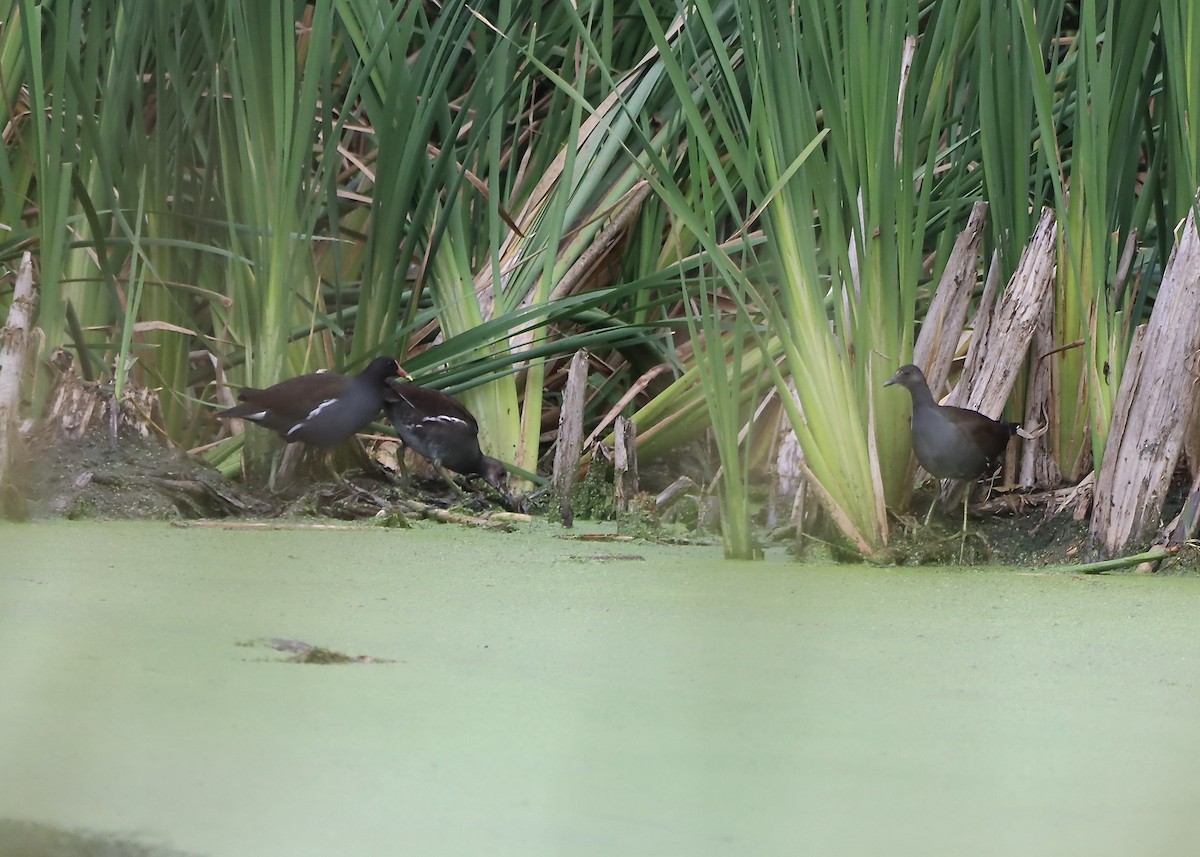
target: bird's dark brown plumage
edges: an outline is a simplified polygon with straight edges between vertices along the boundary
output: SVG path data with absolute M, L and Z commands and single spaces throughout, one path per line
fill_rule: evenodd
M 246 388 L 239 393 L 240 404 L 217 415 L 222 418 L 239 418 L 257 423 L 276 432 L 287 442 L 300 442 L 325 450 L 331 450 L 369 424 L 383 409 L 388 379 L 397 377 L 402 371 L 394 358 L 378 357 L 359 374 L 350 376 L 331 373 L 316 373 L 289 379 L 266 389 Z

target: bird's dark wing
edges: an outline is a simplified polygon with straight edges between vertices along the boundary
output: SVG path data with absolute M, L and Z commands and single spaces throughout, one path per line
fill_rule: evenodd
M 473 434 L 478 435 L 478 423 L 472 414 L 459 402 L 447 394 L 411 383 L 394 383 L 389 383 L 389 393 L 384 397 L 388 408 L 393 417 L 393 422 L 400 421 L 415 425 L 422 423 L 449 422 L 458 422 L 464 424 Z
M 245 388 L 239 392 L 238 398 L 241 403 L 218 414 L 222 418 L 240 418 L 254 420 L 273 427 L 289 426 L 305 418 L 315 409 L 336 399 L 346 391 L 346 376 L 331 373 L 316 373 L 286 380 L 267 389 Z

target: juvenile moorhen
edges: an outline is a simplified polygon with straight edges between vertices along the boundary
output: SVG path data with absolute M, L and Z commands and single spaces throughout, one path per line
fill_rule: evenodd
M 476 419 L 460 402 L 447 394 L 412 383 L 391 383 L 384 408 L 402 443 L 429 461 L 454 490 L 458 488 L 446 469 L 465 475 L 479 475 L 501 494 L 507 507 L 513 508 L 513 500 L 507 489 L 507 473 L 503 463 L 482 453 L 478 440 L 479 425 Z
M 221 419 L 238 418 L 251 421 L 275 431 L 288 443 L 299 442 L 327 451 L 332 450 L 368 424 L 383 408 L 388 379 L 400 376 L 403 371 L 393 358 L 377 357 L 359 374 L 350 376 L 330 373 L 315 373 L 289 379 L 266 389 L 243 388 L 238 395 L 241 404 L 217 414 Z
M 977 411 L 937 404 L 922 372 L 916 365 L 909 364 L 901 367 L 883 386 L 898 384 L 910 391 L 912 402 L 911 442 L 917 461 L 928 472 L 938 479 L 975 480 L 992 473 L 999 466 L 1010 438 L 1017 432 L 1018 425 L 1010 422 L 994 420 Z M 964 501 L 963 527 L 965 531 L 968 487 Z M 926 519 L 927 525 L 933 509 L 932 505 Z

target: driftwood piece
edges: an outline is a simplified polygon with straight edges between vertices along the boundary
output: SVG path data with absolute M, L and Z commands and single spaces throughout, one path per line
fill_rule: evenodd
M 185 521 L 172 521 L 171 526 L 179 529 L 200 528 L 230 530 L 260 530 L 265 531 L 288 530 L 333 530 L 344 531 L 365 529 L 363 525 L 295 522 L 255 521 L 235 521 L 204 519 Z
M 1138 372 L 1143 358 L 1145 339 L 1149 324 L 1141 324 L 1134 329 L 1132 344 L 1127 354 L 1123 369 L 1123 378 L 1131 377 Z M 1109 428 L 1108 442 L 1112 442 L 1113 438 L 1124 433 L 1130 415 L 1128 409 L 1122 407 L 1121 388 L 1118 394 Z
M 684 496 L 686 491 L 698 491 L 698 486 L 689 476 L 681 476 L 655 497 L 655 505 L 658 510 L 663 510 Z
M 1110 557 L 1136 543 L 1148 540 L 1160 526 L 1163 503 L 1181 450 L 1185 429 L 1195 403 L 1198 387 L 1197 353 L 1200 349 L 1200 241 L 1194 207 L 1189 213 L 1167 265 L 1146 330 L 1146 341 L 1154 346 L 1143 350 L 1139 363 L 1123 373 L 1097 483 L 1096 502 L 1090 530 L 1093 551 Z
M 583 541 L 614 542 L 622 542 L 633 541 L 635 537 L 631 535 L 624 534 L 604 533 L 574 533 L 570 534 L 560 534 L 556 538 Z
M 639 479 L 636 450 L 636 427 L 632 421 L 624 417 L 617 417 L 614 426 L 614 462 L 615 508 L 617 512 L 628 512 L 639 487 Z
M 552 483 L 559 497 L 560 507 L 564 524 L 569 527 L 573 525 L 573 513 L 570 506 L 570 492 L 574 484 L 582 450 L 583 414 L 586 396 L 586 385 L 589 359 L 587 351 L 581 349 L 572 357 L 560 415 L 552 477 Z
M 32 256 L 27 251 L 22 257 L 6 325 L 0 332 L 0 496 L 5 514 L 17 518 L 25 517 L 24 490 L 14 478 L 16 465 L 24 459 L 19 429 L 20 421 L 20 397 L 29 349 L 30 332 L 36 300 L 33 287 Z
M 451 523 L 466 526 L 504 532 L 511 532 L 514 528 L 508 520 L 492 520 L 488 518 L 463 514 L 414 500 L 405 498 L 398 501 L 397 506 L 405 512 L 443 523 Z
M 1020 514 L 1038 506 L 1047 506 L 1047 519 L 1058 516 L 1068 509 L 1072 509 L 1072 520 L 1080 521 L 1084 519 L 1091 502 L 1094 484 L 1091 473 L 1078 484 L 1052 489 L 1032 492 L 1016 491 L 996 492 L 987 499 L 970 505 L 970 512 L 977 517 L 990 517 L 1002 513 Z
M 974 289 L 987 213 L 987 202 L 975 202 L 966 226 L 959 235 L 945 267 L 913 350 L 913 363 L 921 367 L 932 390 L 940 390 L 946 382 L 957 347 L 959 336 L 965 325 L 970 301 Z

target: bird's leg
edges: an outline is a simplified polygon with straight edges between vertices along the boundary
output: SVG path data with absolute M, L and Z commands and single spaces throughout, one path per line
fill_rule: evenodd
M 410 476 L 406 461 L 406 452 L 407 448 L 403 441 L 399 441 L 399 443 L 396 454 L 397 469 L 399 472 L 402 485 L 407 489 L 411 489 Z
M 334 464 L 334 457 L 332 451 L 322 451 L 321 455 L 324 468 L 330 475 L 334 483 L 340 483 L 349 484 L 349 480 L 342 474 L 337 471 Z
M 967 483 L 964 494 L 963 511 L 959 564 L 962 565 L 965 549 L 965 541 L 967 534 L 968 510 L 968 504 L 974 483 Z M 994 484 L 994 478 L 988 480 L 985 484 L 985 489 L 984 500 L 990 497 Z M 983 535 L 979 533 L 978 538 L 983 544 L 986 550 L 990 553 L 990 546 Z
M 340 482 L 342 478 L 335 469 L 333 456 L 330 452 L 313 448 L 303 443 L 288 443 L 275 455 L 270 485 L 273 492 L 277 483 L 281 488 L 285 488 L 301 478 L 323 479 L 322 471 L 328 474 L 331 481 Z
M 924 522 L 924 527 L 928 528 L 935 506 L 936 507 L 938 500 L 938 494 L 935 493 Z
M 272 457 L 272 461 L 269 472 L 268 485 L 268 491 L 272 494 L 276 493 L 277 478 L 281 475 L 280 471 L 285 465 L 285 455 L 291 445 L 287 445 L 275 451 Z
M 960 544 L 959 565 L 962 565 L 965 549 L 965 541 L 967 533 L 967 521 L 968 507 L 971 491 L 971 487 L 969 483 L 964 490 L 963 511 L 961 538 Z
M 942 484 L 941 480 L 935 480 L 935 488 L 933 498 L 924 522 L 924 527 L 928 528 L 934 511 L 940 499 L 941 490 Z
M 448 470 L 438 462 L 434 462 L 434 466 L 439 474 L 451 489 L 452 492 L 461 500 L 463 496 L 462 490 L 458 484 L 453 478 Z

